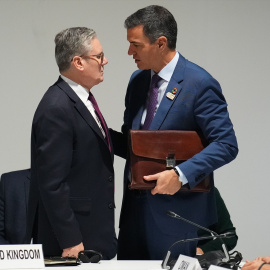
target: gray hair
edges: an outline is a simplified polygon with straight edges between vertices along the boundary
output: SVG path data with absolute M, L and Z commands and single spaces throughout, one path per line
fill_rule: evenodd
M 72 60 L 74 56 L 78 55 L 79 56 L 89 53 L 92 49 L 91 44 L 92 39 L 96 37 L 96 32 L 92 29 L 84 27 L 72 27 L 74 28 L 69 28 L 62 31 L 58 33 L 55 37 L 55 56 L 58 67 L 60 72 L 69 69 Z
M 168 48 L 172 50 L 176 48 L 177 34 L 177 24 L 172 14 L 165 8 L 161 6 L 155 5 L 151 5 L 144 8 L 138 10 L 127 18 L 125 21 L 124 26 L 128 29 L 141 25 L 143 26 L 143 31 L 146 37 L 148 37 L 151 43 L 153 43 L 161 36 L 166 36 L 168 43 Z

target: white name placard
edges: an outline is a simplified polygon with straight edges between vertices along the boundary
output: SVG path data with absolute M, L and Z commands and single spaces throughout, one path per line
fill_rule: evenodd
M 187 256 L 181 254 L 178 258 L 173 268 L 173 270 L 202 270 L 198 260 L 195 258 Z
M 0 245 L 0 268 L 3 269 L 23 269 L 40 268 L 45 268 L 42 247 L 40 244 L 30 244 L 28 245 Z

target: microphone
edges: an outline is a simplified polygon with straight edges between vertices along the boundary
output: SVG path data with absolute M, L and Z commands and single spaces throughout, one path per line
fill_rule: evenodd
M 226 238 L 233 237 L 235 234 L 233 232 L 229 232 L 222 234 L 218 234 L 215 232 L 209 229 L 191 221 L 184 218 L 177 214 L 172 211 L 168 210 L 167 213 L 170 217 L 176 218 L 188 223 L 208 232 L 212 235 L 210 236 L 206 236 L 188 239 L 183 239 L 173 243 L 169 248 L 167 253 L 162 263 L 162 268 L 165 269 L 169 269 L 171 268 L 168 264 L 169 259 L 171 252 L 170 250 L 177 244 L 182 243 L 201 240 L 211 239 L 215 240 L 216 238 L 220 239 L 222 243 L 222 247 L 225 255 L 224 261 L 227 262 L 230 260 L 229 254 L 226 246 L 222 238 Z
M 167 213 L 170 216 L 174 218 L 176 218 L 188 223 L 196 227 L 208 232 L 214 237 L 210 238 L 214 240 L 217 238 L 219 238 L 222 243 L 222 248 L 225 255 L 225 260 L 223 261 L 227 262 L 231 259 L 230 258 L 228 250 L 222 238 L 226 238 L 233 237 L 235 234 L 232 232 L 228 232 L 224 234 L 220 234 L 220 235 L 213 231 L 207 228 L 200 225 L 189 220 L 184 218 L 172 211 L 168 210 Z M 204 239 L 199 239 L 202 240 Z

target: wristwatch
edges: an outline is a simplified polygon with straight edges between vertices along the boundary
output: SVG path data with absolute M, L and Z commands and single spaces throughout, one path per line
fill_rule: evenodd
M 177 169 L 174 167 L 173 169 L 178 176 L 180 176 L 180 175 Z

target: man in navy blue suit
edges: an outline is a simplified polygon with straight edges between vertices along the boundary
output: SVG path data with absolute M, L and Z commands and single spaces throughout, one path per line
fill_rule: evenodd
M 125 101 L 124 121 L 121 133 L 111 130 L 114 145 L 115 153 L 127 159 L 124 176 L 124 193 L 120 221 L 120 229 L 118 243 L 118 259 L 163 259 L 170 245 L 178 240 L 195 237 L 197 233 L 196 227 L 170 217 L 166 215 L 167 210 L 173 211 L 184 217 L 204 226 L 208 226 L 215 223 L 217 219 L 213 189 L 208 193 L 182 192 L 180 188 L 184 185 L 191 189 L 199 183 L 208 174 L 212 180 L 211 184 L 213 188 L 213 171 L 233 160 L 238 152 L 237 142 L 227 109 L 227 105 L 219 84 L 212 76 L 199 66 L 187 60 L 176 50 L 177 30 L 177 24 L 172 14 L 164 7 L 153 5 L 137 11 L 126 19 L 125 24 L 129 44 L 128 54 L 132 56 L 139 69 L 132 74 L 127 90 Z M 174 170 L 163 171 L 154 175 L 144 176 L 145 180 L 157 180 L 156 187 L 150 191 L 141 191 L 129 190 L 130 172 L 127 144 L 122 143 L 126 140 L 130 129 L 142 129 L 148 114 L 148 104 L 151 98 L 150 87 L 153 74 L 159 75 L 158 89 L 154 117 L 148 130 L 191 130 L 201 132 L 207 140 L 209 144 L 205 149 L 190 159 L 176 166 Z M 189 242 L 175 247 L 172 251 L 176 255 L 183 254 L 193 256 L 196 250 L 196 242 Z

